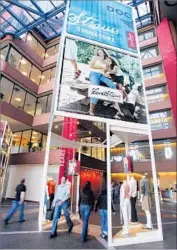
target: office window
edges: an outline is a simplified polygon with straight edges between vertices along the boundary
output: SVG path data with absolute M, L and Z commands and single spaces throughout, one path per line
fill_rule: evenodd
M 19 71 L 24 75 L 28 77 L 29 77 L 31 71 L 32 65 L 26 58 L 22 57 L 22 59 L 20 61 Z
M 40 115 L 46 113 L 47 101 L 47 96 L 43 96 L 45 97 L 38 98 L 36 110 L 36 114 L 34 115 Z
M 29 32 L 27 36 L 26 42 L 32 49 L 32 50 L 36 51 L 38 42 Z
M 49 113 L 51 110 L 51 104 L 52 98 L 52 94 L 48 96 L 47 106 L 46 113 Z
M 55 67 L 51 69 L 51 79 L 54 78 L 55 78 L 56 68 L 57 67 Z
M 16 67 L 14 68 L 18 69 L 20 64 L 21 60 L 22 57 L 20 53 L 19 53 L 14 49 L 11 47 L 8 58 L 8 63 L 12 65 L 10 66 Z
M 32 145 L 30 139 L 31 141 L 31 133 L 32 131 L 30 130 L 26 130 L 28 131 L 23 131 L 22 134 L 22 136 L 20 148 L 20 152 L 31 152 L 32 150 Z
M 13 134 L 13 140 L 12 144 L 11 153 L 18 153 L 19 151 L 20 144 L 21 140 L 22 132 L 17 132 Z
M 154 66 L 143 69 L 144 77 L 145 79 L 154 77 L 159 75 L 163 72 L 162 69 L 162 65 L 158 65 Z
M 25 102 L 24 111 L 29 114 L 33 116 L 34 116 L 35 110 L 37 99 L 37 98 L 32 95 L 28 93 L 27 93 Z
M 147 49 L 142 50 L 141 53 L 141 59 L 146 59 L 155 57 L 159 55 L 159 50 L 157 46 L 152 47 Z
M 39 85 L 41 78 L 41 71 L 33 65 L 32 68 L 30 75 L 30 79 L 34 82 Z
M 11 98 L 13 88 L 14 84 L 10 81 L 7 79 L 3 77 L 2 76 L 1 83 L 0 93 L 1 101 L 3 101 L 9 103 Z
M 169 98 L 166 86 L 162 86 L 160 87 L 149 89 L 146 90 L 146 94 L 148 102 L 149 103 L 159 102 L 167 100 Z
M 51 47 L 46 50 L 45 58 L 47 58 L 51 56 L 56 55 L 58 53 L 59 45 L 59 44 L 56 45 Z
M 155 34 L 154 30 L 148 30 L 148 31 L 141 33 L 138 35 L 139 39 L 140 42 L 146 40 L 153 38 L 155 35 Z
M 42 140 L 41 142 L 42 138 L 42 134 L 41 133 L 36 131 L 32 131 L 32 136 L 31 140 L 32 146 L 32 151 L 36 151 L 39 150 L 39 152 L 42 148 L 42 143 L 41 145 Z
M 25 98 L 26 91 L 25 91 L 21 88 L 17 86 L 16 85 L 13 89 L 12 97 L 11 102 L 12 105 L 19 109 L 23 110 L 23 109 Z
M 7 46 L 3 48 L 0 50 L 0 60 L 4 60 L 5 58 L 5 57 L 7 50 L 8 47 Z
M 173 127 L 173 121 L 171 111 L 166 111 L 162 112 L 159 112 L 150 114 L 150 119 L 151 129 L 154 130 L 168 129 Z
M 45 48 L 38 42 L 36 50 L 36 53 L 43 59 L 45 55 Z

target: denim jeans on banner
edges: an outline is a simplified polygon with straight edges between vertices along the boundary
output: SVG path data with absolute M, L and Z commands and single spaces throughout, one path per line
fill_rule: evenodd
M 14 214 L 17 210 L 19 207 L 19 221 L 23 221 L 24 219 L 24 203 L 20 204 L 19 201 L 13 200 L 12 202 L 12 206 L 8 214 L 5 219 L 6 221 L 7 219 L 7 221 L 11 219 Z
M 112 83 L 114 82 L 110 79 L 104 76 L 103 74 L 95 72 L 91 71 L 93 72 L 90 72 L 90 76 L 89 76 L 91 84 L 94 85 L 100 85 L 101 82 L 105 83 L 109 88 L 116 89 L 116 87 L 115 83 Z M 96 105 L 98 101 L 99 100 L 95 98 L 91 98 L 91 103 L 95 104 Z
M 80 205 L 80 209 L 81 217 L 83 221 L 82 234 L 81 238 L 83 239 L 81 240 L 86 240 L 88 228 L 88 224 L 89 218 L 91 211 L 91 206 L 89 205 Z
M 101 222 L 101 228 L 102 234 L 103 234 L 107 235 L 108 233 L 108 227 L 107 214 L 107 210 L 101 209 L 99 210 Z
M 59 219 L 61 215 L 61 211 L 63 210 L 65 218 L 66 218 L 66 220 L 68 228 L 70 228 L 72 225 L 73 224 L 70 218 L 69 212 L 68 209 L 68 200 L 64 202 L 60 205 L 58 205 L 56 204 L 60 201 L 58 199 L 56 202 L 54 213 L 53 219 L 52 230 L 52 234 L 55 234 L 57 232 L 57 228 L 58 220 Z

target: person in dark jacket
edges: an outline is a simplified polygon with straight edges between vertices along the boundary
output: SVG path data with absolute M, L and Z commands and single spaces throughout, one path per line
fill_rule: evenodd
M 93 210 L 94 206 L 94 196 L 93 192 L 91 188 L 91 182 L 89 181 L 87 181 L 84 188 L 83 189 L 80 193 L 79 202 L 79 212 L 83 221 L 82 234 L 81 238 L 84 243 L 87 239 L 87 237 L 88 223 L 90 214 Z
M 101 237 L 106 238 L 108 234 L 108 229 L 107 212 L 107 189 L 108 188 L 104 187 L 98 197 L 95 209 L 95 211 L 96 213 L 99 208 L 100 217 L 101 221 L 101 230 L 102 232 Z

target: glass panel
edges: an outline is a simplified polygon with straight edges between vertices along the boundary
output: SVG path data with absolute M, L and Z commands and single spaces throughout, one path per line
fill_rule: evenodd
M 51 109 L 51 108 L 52 94 L 48 96 L 48 100 L 47 105 L 46 113 L 49 113 Z
M 171 113 L 171 111 L 166 111 L 162 112 L 154 113 L 150 114 L 150 119 L 151 129 L 154 130 L 168 129 L 173 127 L 173 121 Z
M 158 66 L 155 66 L 143 69 L 144 76 L 146 79 L 149 78 L 157 76 L 161 74 L 162 72 L 162 66 L 160 65 L 156 65 Z
M 37 99 L 37 98 L 32 95 L 28 93 L 27 93 L 25 102 L 24 111 L 33 116 L 34 116 L 36 103 Z
M 141 59 L 146 59 L 154 57 L 158 55 L 159 55 L 159 51 L 157 46 L 153 47 L 152 47 L 141 51 Z
M 30 79 L 34 82 L 39 85 L 41 77 L 41 71 L 34 66 L 32 66 L 31 74 L 30 75 Z
M 28 77 L 29 77 L 29 76 L 31 69 L 32 65 L 28 60 L 23 57 L 20 62 L 20 64 L 19 71 L 24 75 Z
M 0 60 L 4 60 L 5 58 L 5 57 L 7 50 L 8 47 L 7 46 L 5 47 L 4 48 L 0 50 Z
M 47 100 L 47 96 L 43 96 L 45 97 L 38 98 L 36 110 L 36 115 L 40 115 L 46 113 L 46 108 Z
M 14 84 L 10 81 L 7 79 L 3 77 L 2 76 L 1 82 L 1 86 L 0 91 L 1 101 L 5 101 L 5 102 L 9 103 L 10 101 L 11 96 Z
M 13 140 L 12 144 L 11 153 L 18 153 L 19 151 L 20 144 L 22 132 L 17 132 L 13 134 Z
M 43 59 L 45 55 L 45 50 L 43 46 L 38 42 L 36 52 L 39 56 Z
M 47 137 L 48 136 L 44 135 L 42 137 L 42 150 L 45 150 L 47 141 Z
M 42 146 L 42 141 L 41 143 L 42 135 L 40 132 L 34 131 L 32 133 L 32 137 L 31 141 L 32 145 L 32 151 L 34 152 L 38 150 L 40 150 L 41 152 Z
M 29 33 L 28 32 L 26 43 L 29 44 L 30 47 L 35 51 L 36 51 L 38 43 L 38 41 Z
M 11 104 L 17 108 L 22 110 L 24 105 L 25 96 L 26 92 L 22 89 L 19 87 L 15 86 L 13 90 L 12 98 L 11 103 Z
M 140 42 L 146 40 L 153 38 L 155 35 L 154 30 L 149 30 L 149 31 L 141 33 L 138 35 L 139 39 Z
M 58 53 L 59 49 L 59 44 L 57 44 L 56 47 L 56 55 Z
M 11 48 L 10 51 L 8 58 L 8 61 L 11 65 L 12 66 L 16 68 L 17 70 L 19 67 L 20 63 L 22 56 L 21 57 L 20 53 L 18 53 L 15 49 Z
M 56 51 L 55 46 L 52 47 L 48 49 L 47 49 L 46 53 L 45 58 L 47 58 L 51 56 L 55 55 Z
M 53 69 L 52 67 L 51 74 L 51 79 L 54 78 L 55 78 L 56 67 L 54 67 Z
M 41 80 L 40 84 L 45 84 L 50 82 L 51 69 L 48 70 L 43 72 L 41 76 Z
M 148 103 L 152 103 L 156 102 L 165 101 L 169 99 L 169 95 L 168 95 L 166 86 L 164 86 L 160 87 L 151 89 L 147 89 L 146 92 Z
M 30 142 L 31 136 L 31 130 L 26 130 L 28 131 L 23 131 L 22 136 L 22 138 L 20 148 L 20 153 L 23 152 L 28 152 L 32 151 L 32 143 Z

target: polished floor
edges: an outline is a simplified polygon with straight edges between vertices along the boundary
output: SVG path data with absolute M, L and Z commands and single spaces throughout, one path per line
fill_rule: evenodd
M 65 230 L 64 224 L 60 229 L 59 235 L 56 239 L 48 240 L 49 232 L 45 232 L 41 233 L 38 232 L 38 207 L 33 204 L 28 204 L 26 207 L 26 212 L 25 217 L 26 221 L 22 224 L 18 223 L 18 217 L 15 215 L 9 224 L 10 225 L 4 226 L 3 219 L 9 207 L 8 203 L 0 207 L 0 232 L 0 245 L 1 249 L 102 249 L 107 248 L 107 242 L 101 239 L 98 235 L 100 234 L 99 221 L 99 214 L 92 213 L 90 220 L 90 224 L 94 226 L 98 232 L 89 236 L 89 241 L 83 244 L 80 240 L 80 234 L 75 232 L 77 231 L 75 229 L 73 234 L 68 234 Z M 167 202 L 163 202 L 161 205 L 161 210 L 163 226 L 164 240 L 163 242 L 158 242 L 145 244 L 131 245 L 124 247 L 117 247 L 114 249 L 177 249 L 176 234 L 176 204 Z M 120 226 L 118 211 L 117 214 L 113 216 L 113 234 L 119 230 Z M 137 203 L 138 212 L 141 222 L 143 222 L 144 217 Z M 154 227 L 156 227 L 156 216 L 155 209 L 153 209 L 152 214 L 153 219 Z

